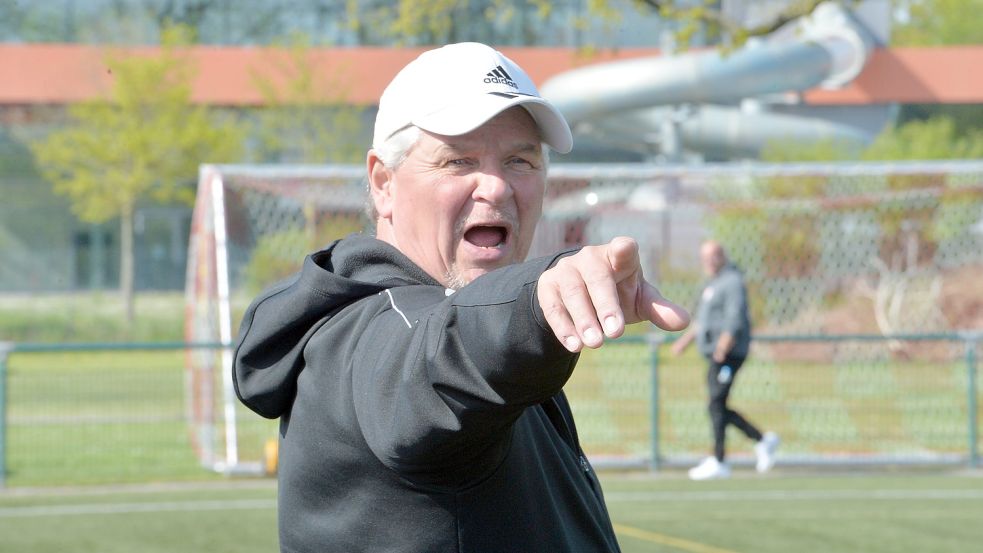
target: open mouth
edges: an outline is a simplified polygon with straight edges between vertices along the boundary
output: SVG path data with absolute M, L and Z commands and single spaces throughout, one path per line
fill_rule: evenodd
M 486 248 L 496 248 L 506 244 L 508 237 L 508 230 L 505 226 L 489 225 L 477 225 L 468 229 L 464 234 L 464 239 L 468 242 L 476 246 Z

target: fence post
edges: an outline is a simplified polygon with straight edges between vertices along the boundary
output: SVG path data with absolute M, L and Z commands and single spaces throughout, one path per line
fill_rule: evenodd
M 659 428 L 660 424 L 659 383 L 659 348 L 663 340 L 661 335 L 653 334 L 649 334 L 650 358 L 650 365 L 651 369 L 650 374 L 651 383 L 650 388 L 651 392 L 650 405 L 650 439 L 651 457 L 650 470 L 655 471 L 659 470 L 660 448 L 660 437 Z
M 974 468 L 979 466 L 980 460 L 978 445 L 978 418 L 977 395 L 977 380 L 976 351 L 981 338 L 981 333 L 968 333 L 964 335 L 965 353 L 967 368 L 967 387 L 968 427 L 969 465 Z
M 0 342 L 0 489 L 6 488 L 6 448 L 7 410 L 7 373 L 9 354 L 14 350 L 14 344 L 10 342 Z

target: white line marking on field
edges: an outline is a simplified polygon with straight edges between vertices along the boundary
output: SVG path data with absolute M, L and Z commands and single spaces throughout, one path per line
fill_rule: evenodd
M 611 502 L 697 501 L 789 501 L 812 500 L 868 500 L 903 501 L 917 499 L 957 500 L 962 499 L 983 499 L 983 489 L 925 489 L 921 490 L 762 490 L 740 491 L 677 491 L 655 492 L 605 492 L 606 499 Z
M 15 507 L 0 507 L 0 518 L 38 517 L 53 516 L 84 515 L 109 515 L 133 513 L 181 512 L 263 509 L 276 509 L 276 501 L 271 499 L 249 499 L 245 500 L 213 500 L 169 502 L 111 503 L 90 503 L 86 504 L 31 506 Z

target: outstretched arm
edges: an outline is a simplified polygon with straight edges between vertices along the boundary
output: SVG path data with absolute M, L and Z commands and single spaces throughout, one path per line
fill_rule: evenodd
M 697 327 L 695 324 L 689 327 L 684 334 L 672 343 L 670 350 L 674 355 L 679 355 L 694 341 Z
M 691 319 L 685 309 L 665 299 L 657 289 L 644 279 L 641 269 L 637 243 L 632 238 L 618 237 L 603 245 L 585 247 L 577 253 L 562 259 L 540 276 L 537 287 L 537 297 L 547 322 L 557 338 L 569 351 L 576 352 L 585 347 L 596 348 L 602 345 L 605 337 L 616 338 L 622 335 L 627 324 L 649 321 L 665 330 L 675 331 L 685 329 Z

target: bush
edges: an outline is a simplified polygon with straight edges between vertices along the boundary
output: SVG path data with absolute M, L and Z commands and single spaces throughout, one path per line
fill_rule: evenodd
M 136 300 L 136 318 L 131 326 L 125 319 L 123 302 L 118 294 L 110 292 L 7 296 L 0 300 L 0 341 L 29 342 L 102 342 L 135 341 L 142 342 L 183 341 L 184 298 L 181 291 L 138 294 Z

